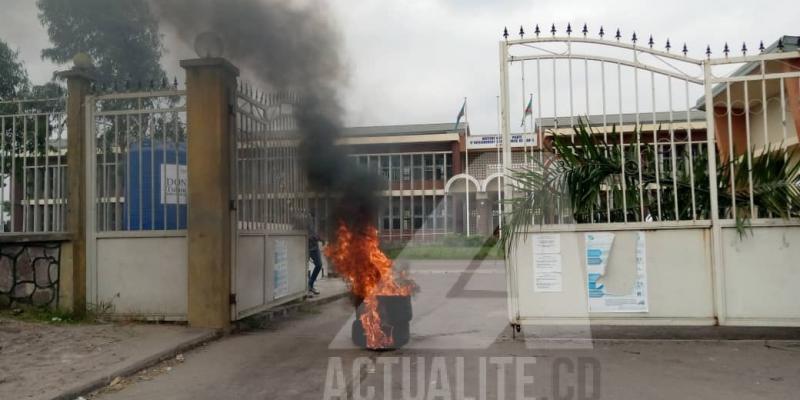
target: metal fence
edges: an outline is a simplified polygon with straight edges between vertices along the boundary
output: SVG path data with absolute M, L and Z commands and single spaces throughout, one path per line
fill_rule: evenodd
M 64 98 L 0 101 L 0 233 L 31 233 L 64 232 L 66 228 L 65 223 L 67 191 L 66 178 L 66 140 L 67 134 Z
M 800 123 L 798 116 L 800 97 L 800 51 L 784 52 L 785 48 L 779 48 L 777 53 L 749 56 L 743 55 L 712 59 L 706 60 L 706 95 L 698 101 L 697 107 L 705 110 L 709 119 L 709 125 L 713 127 L 720 161 L 719 188 L 720 219 L 748 218 L 753 220 L 800 216 L 799 204 L 787 202 L 785 210 L 776 210 L 770 203 L 774 201 L 773 193 L 782 190 L 774 184 L 781 178 L 795 179 L 796 190 L 800 190 L 800 179 L 797 175 L 781 177 L 793 164 L 800 161 L 800 150 L 798 146 Z
M 90 171 L 89 198 L 92 209 L 89 213 L 97 232 L 130 231 L 173 231 L 186 229 L 187 217 L 187 192 L 188 184 L 185 92 L 180 90 L 164 90 L 149 92 L 104 94 L 87 97 L 87 119 L 90 123 L 89 148 Z
M 299 160 L 298 151 L 299 140 L 297 136 L 293 110 L 299 103 L 299 98 L 291 93 L 265 94 L 244 83 L 240 83 L 236 95 L 236 133 L 234 147 L 234 179 L 237 225 L 239 231 L 286 231 L 293 230 L 299 216 L 307 210 L 306 179 Z
M 735 219 L 745 213 L 748 218 L 769 218 L 777 216 L 761 205 L 772 201 L 762 194 L 770 182 L 754 180 L 754 171 L 767 162 L 765 156 L 774 150 L 784 150 L 797 144 L 797 129 L 788 108 L 798 101 L 797 78 L 800 74 L 800 52 L 762 47 L 760 55 L 729 56 L 727 45 L 723 57 L 701 59 L 689 57 L 686 45 L 673 47 L 668 42 L 659 50 L 652 38 L 639 40 L 634 33 L 627 41 L 619 33 L 613 38 L 589 38 L 588 31 L 562 36 L 541 34 L 537 27 L 535 37 L 508 39 L 501 42 L 501 78 L 504 132 L 510 132 L 510 121 L 522 121 L 522 130 L 536 134 L 544 147 L 530 157 L 529 171 L 537 171 L 546 183 L 534 203 L 536 224 L 551 225 L 594 223 L 647 223 L 651 226 L 708 223 L 717 203 L 720 219 Z M 597 188 L 595 194 L 577 184 L 581 179 Z M 530 118 L 524 112 L 529 101 L 534 105 Z M 788 215 L 796 215 L 797 210 L 789 210 Z M 746 179 L 735 174 L 747 173 Z M 598 172 L 604 176 L 597 182 Z

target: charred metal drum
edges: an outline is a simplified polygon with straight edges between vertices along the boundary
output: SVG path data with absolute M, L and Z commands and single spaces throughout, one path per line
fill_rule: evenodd
M 389 350 L 399 348 L 407 344 L 410 339 L 410 322 L 413 315 L 411 301 L 411 296 L 399 296 L 377 296 L 378 306 L 378 311 L 380 318 L 382 331 L 387 336 L 393 338 L 393 344 L 389 347 L 378 348 L 373 350 Z M 364 310 L 363 303 L 358 305 L 356 314 L 356 318 L 352 325 L 352 340 L 355 345 L 364 348 L 368 348 L 365 333 L 360 318 Z

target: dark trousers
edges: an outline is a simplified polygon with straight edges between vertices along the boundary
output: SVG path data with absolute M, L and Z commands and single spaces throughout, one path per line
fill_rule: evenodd
M 315 247 L 309 250 L 309 256 L 312 261 L 314 265 L 314 268 L 310 275 L 308 283 L 308 288 L 313 289 L 316 280 L 319 274 L 322 269 L 322 263 L 320 251 L 319 247 L 315 245 Z

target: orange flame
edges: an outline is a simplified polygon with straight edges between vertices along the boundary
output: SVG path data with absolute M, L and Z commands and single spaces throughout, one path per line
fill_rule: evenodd
M 361 232 L 353 232 L 345 224 L 340 222 L 337 232 L 336 241 L 327 246 L 325 254 L 335 265 L 338 273 L 342 275 L 353 294 L 362 299 L 364 308 L 360 318 L 366 337 L 367 347 L 373 349 L 386 348 L 392 346 L 394 342 L 393 337 L 382 329 L 381 318 L 379 313 L 377 296 L 410 296 L 413 289 L 411 285 L 400 285 L 395 281 L 392 268 L 393 263 L 379 248 L 378 230 L 371 225 Z

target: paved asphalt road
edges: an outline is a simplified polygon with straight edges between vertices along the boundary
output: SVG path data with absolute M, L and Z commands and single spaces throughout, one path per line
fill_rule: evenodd
M 739 340 L 735 341 L 615 340 L 543 341 L 512 337 L 506 320 L 505 285 L 501 263 L 492 261 L 471 265 L 467 262 L 446 261 L 442 262 L 414 262 L 409 266 L 420 289 L 414 300 L 411 343 L 399 351 L 374 352 L 353 348 L 348 337 L 354 309 L 344 300 L 300 313 L 263 330 L 234 335 L 184 355 L 185 362 L 148 381 L 132 384 L 119 391 L 98 395 L 100 399 L 323 399 L 328 398 L 423 399 L 519 399 L 523 395 L 543 399 L 800 399 L 800 341 Z

